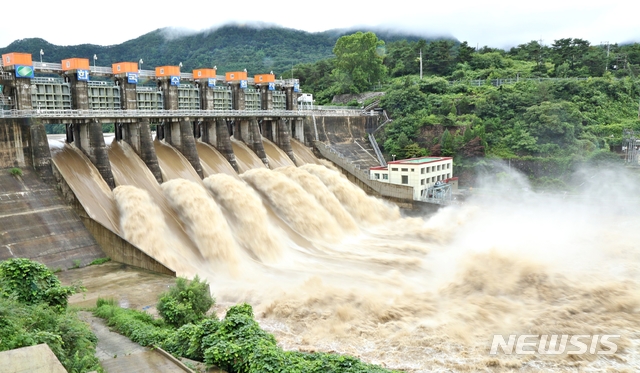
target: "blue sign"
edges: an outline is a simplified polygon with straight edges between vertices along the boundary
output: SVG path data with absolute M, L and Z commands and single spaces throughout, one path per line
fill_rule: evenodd
M 89 81 L 89 70 L 77 70 L 77 80 L 80 81 Z
M 214 78 L 208 78 L 208 87 L 215 87 L 216 85 L 216 79 Z
M 294 83 L 293 90 L 295 92 L 299 92 L 300 90 L 299 84 L 297 82 L 295 85 Z
M 268 90 L 273 91 L 275 90 L 275 82 L 269 82 L 268 85 Z
M 126 74 L 127 78 L 127 82 L 131 84 L 137 84 L 138 82 L 138 74 L 136 73 L 129 72 Z
M 180 76 L 171 76 L 170 81 L 170 85 L 175 86 L 179 86 L 180 84 Z
M 32 66 L 24 65 L 16 65 L 15 68 L 15 74 L 16 78 L 34 78 L 34 69 Z
M 248 81 L 246 80 L 241 80 L 240 83 L 240 88 L 247 88 L 248 86 Z

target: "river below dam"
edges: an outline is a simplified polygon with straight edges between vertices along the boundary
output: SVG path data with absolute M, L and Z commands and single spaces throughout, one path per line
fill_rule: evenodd
M 165 182 L 161 186 L 127 143 L 109 141 L 109 155 L 117 187 L 112 193 L 84 155 L 74 147 L 51 141 L 54 163 L 90 215 L 181 275 L 206 277 L 220 308 L 242 302 L 251 304 L 262 327 L 274 334 L 282 348 L 351 354 L 371 363 L 411 372 L 540 371 L 593 372 L 632 372 L 640 369 L 638 343 L 640 339 L 640 207 L 637 180 L 620 169 L 614 174 L 589 173 L 577 192 L 584 199 L 568 199 L 558 195 L 530 192 L 525 179 L 514 174 L 508 182 L 487 184 L 492 193 L 470 198 L 462 205 L 446 207 L 427 217 L 405 217 L 396 206 L 367 195 L 335 170 L 319 161 L 300 143 L 292 144 L 298 167 L 271 143 L 267 147 L 270 170 L 243 143 L 232 143 L 242 173 L 236 175 L 220 154 L 211 146 L 201 158 L 206 177 L 201 180 L 184 157 L 169 144 L 154 142 Z M 608 351 L 606 343 L 591 344 L 585 353 L 534 354 L 490 354 L 493 336 L 550 335 L 587 336 L 617 335 L 615 354 L 598 354 Z

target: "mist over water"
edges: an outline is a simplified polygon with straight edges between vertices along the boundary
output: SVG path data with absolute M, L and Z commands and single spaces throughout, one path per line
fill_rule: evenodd
M 640 225 L 639 178 L 625 170 L 581 172 L 574 177 L 575 193 L 535 193 L 523 176 L 505 171 L 504 177 L 487 179 L 463 205 L 446 207 L 427 217 L 405 218 L 390 203 L 368 196 L 336 171 L 314 162 L 298 168 L 267 169 L 258 163 L 237 177 L 214 173 L 201 183 L 176 177 L 162 185 L 162 192 L 203 257 L 201 261 L 183 259 L 184 253 L 171 247 L 172 231 L 165 228 L 156 204 L 149 194 L 133 187 L 119 186 L 114 192 L 121 228 L 126 238 L 161 259 L 169 267 L 207 278 L 221 308 L 243 301 L 253 305 L 260 325 L 274 334 L 284 349 L 348 353 L 373 363 L 413 372 L 532 371 L 633 372 L 640 363 L 638 347 L 640 340 Z M 488 355 L 493 334 L 547 334 L 619 334 L 618 351 L 613 357 L 594 354 L 578 355 Z M 166 161 L 160 164 L 166 175 L 177 175 L 183 164 Z M 249 153 L 242 153 L 248 164 L 257 161 Z M 220 265 L 236 268 L 234 273 L 219 270 Z

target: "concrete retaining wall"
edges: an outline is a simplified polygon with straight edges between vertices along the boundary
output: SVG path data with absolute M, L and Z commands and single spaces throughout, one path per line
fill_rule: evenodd
M 0 261 L 17 257 L 28 258 L 44 264 L 53 269 L 68 269 L 80 265 L 84 266 L 96 259 L 106 256 L 94 238 L 84 227 L 75 211 L 63 201 L 53 187 L 43 182 L 31 168 L 22 168 L 22 176 L 11 176 L 7 169 L 0 169 Z
M 123 263 L 155 272 L 176 276 L 175 272 L 145 253 L 135 246 L 108 229 L 98 222 L 86 216 L 80 215 L 82 222 L 100 245 L 104 251 L 113 261 Z
M 175 271 L 165 266 L 144 252 L 89 216 L 69 186 L 53 164 L 53 172 L 59 184 L 61 193 L 68 204 L 75 210 L 84 226 L 100 246 L 106 255 L 114 261 L 157 272 L 176 276 Z

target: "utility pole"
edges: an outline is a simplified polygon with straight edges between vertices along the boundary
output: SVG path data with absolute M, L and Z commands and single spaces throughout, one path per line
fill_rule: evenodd
M 420 48 L 420 55 L 419 59 L 420 63 L 420 80 L 422 80 L 423 74 L 423 64 L 422 55 L 422 51 Z
M 608 65 L 610 50 L 610 45 L 608 41 L 604 41 L 606 42 L 601 42 L 601 45 L 606 45 L 607 54 L 606 55 L 606 60 L 605 71 L 609 70 L 608 69 Z

